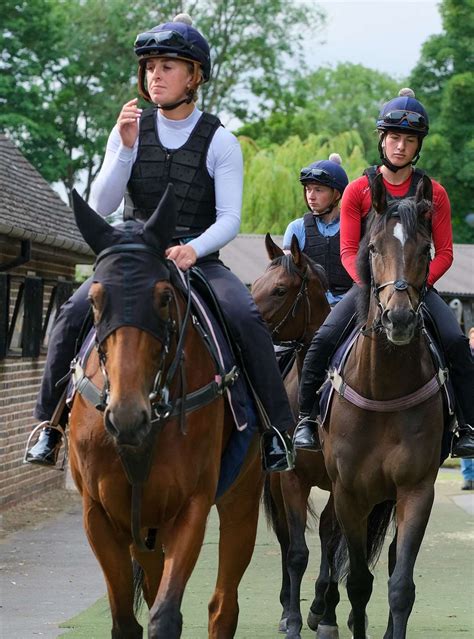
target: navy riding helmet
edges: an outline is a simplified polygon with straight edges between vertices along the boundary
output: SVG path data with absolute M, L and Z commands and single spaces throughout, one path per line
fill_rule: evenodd
M 332 154 L 329 160 L 322 160 L 314 162 L 307 167 L 301 168 L 299 181 L 304 185 L 310 183 L 318 183 L 337 190 L 342 195 L 349 182 L 347 174 L 340 164 L 340 157 L 336 154 Z
M 423 138 L 429 133 L 429 120 L 428 115 L 424 107 L 415 97 L 412 89 L 401 89 L 399 96 L 389 101 L 383 105 L 376 122 L 377 130 L 382 131 L 394 130 L 406 133 L 409 132 Z
M 135 40 L 134 49 L 140 61 L 157 56 L 174 58 L 198 63 L 202 69 L 202 82 L 207 82 L 210 77 L 211 68 L 210 49 L 207 41 L 198 30 L 191 25 L 191 19 L 185 14 L 180 14 L 171 22 L 167 22 L 159 25 L 146 32 L 139 34 Z

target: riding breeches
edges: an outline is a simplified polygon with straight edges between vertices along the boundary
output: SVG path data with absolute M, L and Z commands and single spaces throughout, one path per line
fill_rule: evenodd
M 219 300 L 230 329 L 239 346 L 243 361 L 253 386 L 272 424 L 279 430 L 286 430 L 294 425 L 294 420 L 275 356 L 270 334 L 249 292 L 239 279 L 220 262 L 216 260 L 204 261 L 197 264 L 207 277 Z M 89 278 L 61 308 L 50 336 L 46 363 L 43 377 L 35 409 L 35 416 L 40 420 L 49 420 L 60 398 L 64 386 L 59 387 L 55 386 L 68 372 L 70 363 L 76 353 L 76 343 L 89 308 L 88 293 L 93 278 Z
M 431 287 L 426 294 L 424 302 L 436 325 L 448 364 L 457 401 L 463 420 L 467 423 L 474 424 L 474 359 L 470 351 L 468 339 L 463 333 L 452 311 L 435 290 Z M 315 401 L 317 391 L 325 379 L 330 360 L 348 323 L 354 318 L 352 324 L 355 325 L 355 317 L 358 286 L 354 285 L 341 301 L 335 306 L 314 336 L 305 358 L 299 392 L 300 409 L 301 413 L 311 413 Z

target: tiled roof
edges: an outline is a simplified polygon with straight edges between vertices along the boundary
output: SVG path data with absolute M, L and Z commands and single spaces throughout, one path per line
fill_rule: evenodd
M 0 234 L 22 239 L 30 239 L 35 242 L 62 249 L 82 255 L 92 255 L 91 251 L 84 241 L 76 226 L 72 210 L 67 206 L 39 173 L 26 159 L 10 139 L 0 133 Z
M 266 251 L 263 235 L 240 235 L 221 250 L 221 257 L 224 263 L 247 285 L 252 284 L 264 271 L 269 261 Z M 437 289 L 441 294 L 468 295 L 474 296 L 474 245 L 460 244 L 454 244 L 454 260 L 452 266 L 447 272 L 436 284 Z M 276 235 L 272 237 L 276 244 L 282 246 L 283 236 Z

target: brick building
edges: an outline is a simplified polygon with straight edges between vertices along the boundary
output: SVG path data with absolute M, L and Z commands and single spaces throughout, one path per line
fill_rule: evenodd
M 49 334 L 58 308 L 73 292 L 76 264 L 91 262 L 92 256 L 75 225 L 73 213 L 7 137 L 0 134 L 0 439 L 0 509 L 41 492 L 46 485 L 50 488 L 60 486 L 64 481 L 64 473 L 22 463 L 24 448 L 34 420 L 33 409 L 44 365 Z

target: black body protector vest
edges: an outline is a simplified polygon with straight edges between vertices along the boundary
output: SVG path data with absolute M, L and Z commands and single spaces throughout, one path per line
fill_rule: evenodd
M 394 201 L 416 196 L 415 195 L 418 184 L 425 174 L 423 170 L 416 168 L 414 168 L 412 173 L 410 185 L 409 189 L 406 195 L 402 196 L 394 196 L 386 190 L 387 205 Z M 368 167 L 363 173 L 367 178 L 369 182 L 369 186 L 372 186 L 373 181 L 377 174 L 378 165 Z
M 334 294 L 343 294 L 351 288 L 353 282 L 349 275 L 341 263 L 340 250 L 340 231 L 330 237 L 325 237 L 320 233 L 317 225 L 316 218 L 310 211 L 304 215 L 305 241 L 303 252 L 325 269 L 329 284 L 329 290 Z
M 177 149 L 167 149 L 162 145 L 157 128 L 157 107 L 152 107 L 144 110 L 141 116 L 137 157 L 128 183 L 124 219 L 135 219 L 146 221 L 151 216 L 170 182 L 174 185 L 178 215 L 177 223 L 174 239 L 197 237 L 216 221 L 216 214 L 214 180 L 209 175 L 206 165 L 207 151 L 214 135 L 221 124 L 218 118 L 207 113 L 203 113 L 185 144 Z

